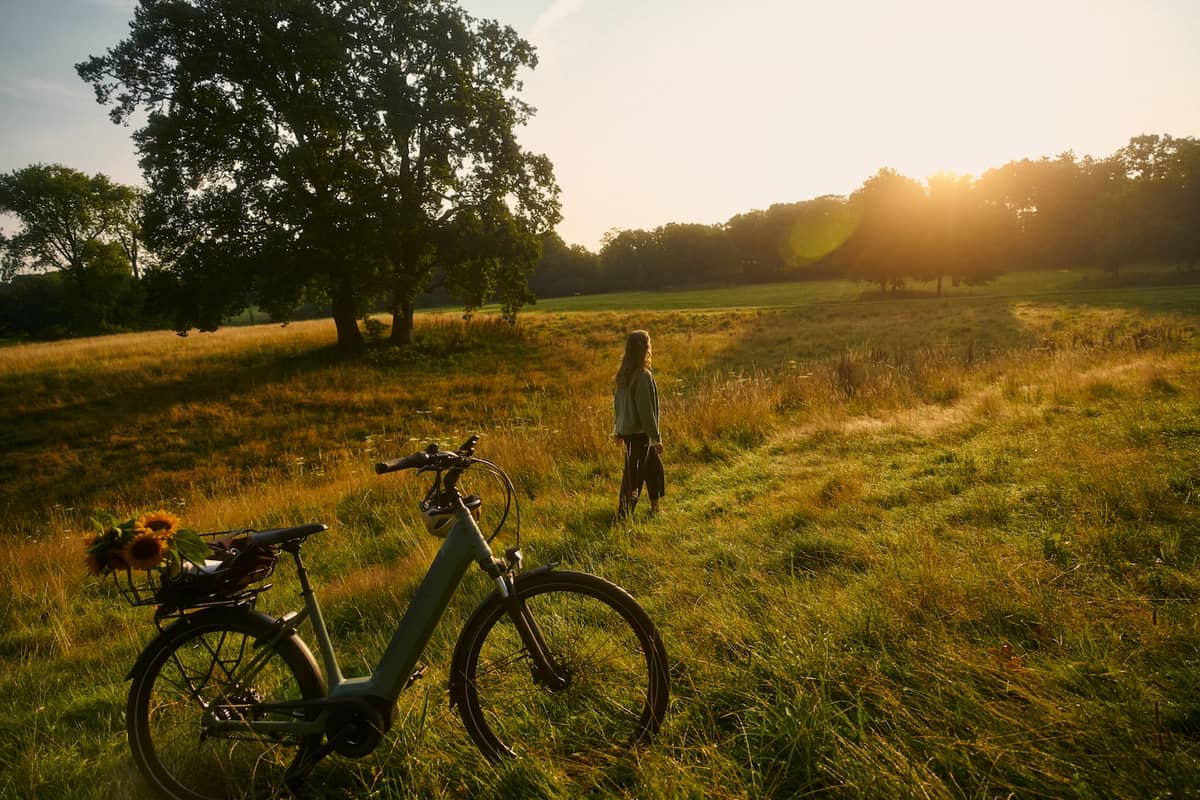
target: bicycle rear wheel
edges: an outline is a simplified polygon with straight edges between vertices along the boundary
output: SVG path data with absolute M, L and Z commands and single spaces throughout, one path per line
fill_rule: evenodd
M 268 797 L 281 793 L 287 768 L 310 748 L 319 747 L 321 736 L 262 735 L 248 730 L 212 733 L 205 730 L 205 719 L 241 719 L 297 721 L 310 712 L 300 710 L 266 713 L 254 704 L 288 702 L 323 697 L 327 690 L 310 652 L 294 635 L 268 644 L 276 631 L 273 619 L 253 612 L 221 609 L 188 617 L 150 644 L 134 669 L 127 707 L 127 732 L 136 764 L 159 793 L 174 800 L 223 800 L 227 798 Z M 261 659 L 261 665 L 243 678 L 252 659 Z
M 514 756 L 530 758 L 550 768 L 569 772 L 596 767 L 624 755 L 631 747 L 648 741 L 657 731 L 667 709 L 669 681 L 665 649 L 651 621 L 632 597 L 615 585 L 589 574 L 553 571 L 517 578 L 514 591 L 523 612 L 539 633 L 561 682 L 534 679 L 535 666 L 498 594 L 475 611 L 461 633 L 452 666 L 451 693 L 467 731 L 481 751 L 492 761 Z

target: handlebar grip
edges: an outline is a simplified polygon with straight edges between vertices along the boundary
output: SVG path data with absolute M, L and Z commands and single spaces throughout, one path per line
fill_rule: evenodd
M 430 459 L 430 455 L 425 452 L 419 452 L 408 456 L 383 462 L 377 463 L 374 468 L 376 473 L 381 475 L 391 472 L 420 467 L 427 465 Z

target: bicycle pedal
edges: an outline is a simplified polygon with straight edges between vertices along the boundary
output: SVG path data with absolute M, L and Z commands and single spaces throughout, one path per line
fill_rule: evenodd
M 418 680 L 423 678 L 427 669 L 427 666 L 421 665 L 411 674 L 404 687 L 406 689 L 410 687 Z

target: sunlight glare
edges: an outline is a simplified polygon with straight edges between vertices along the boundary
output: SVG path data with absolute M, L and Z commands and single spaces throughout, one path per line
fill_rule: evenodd
M 781 254 L 785 263 L 795 266 L 803 266 L 816 261 L 833 252 L 849 239 L 858 226 L 859 219 L 858 206 L 853 204 L 832 203 L 819 214 L 802 214 L 790 228 L 782 244 L 784 250 Z

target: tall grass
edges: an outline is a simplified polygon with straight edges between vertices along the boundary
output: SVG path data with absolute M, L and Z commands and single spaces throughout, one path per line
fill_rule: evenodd
M 363 761 L 324 761 L 312 784 L 315 797 L 1107 797 L 1189 797 L 1200 791 L 1199 554 L 1196 505 L 1200 492 L 1196 289 L 1161 297 L 1060 289 L 1053 295 L 820 303 L 774 308 L 548 312 L 526 316 L 515 330 L 483 318 L 420 317 L 413 351 L 374 350 L 358 363 L 336 361 L 327 322 L 238 329 L 197 337 L 144 334 L 0 350 L 6 458 L 1 466 L 0 693 L 10 711 L 0 719 L 0 797 L 145 797 L 123 741 L 123 674 L 152 631 L 146 611 L 123 608 L 111 587 L 83 576 L 76 538 L 95 508 L 125 513 L 167 504 L 200 529 L 328 521 L 333 529 L 312 543 L 312 567 L 348 672 L 361 675 L 378 656 L 435 547 L 411 513 L 421 488 L 411 476 L 374 476 L 373 461 L 483 433 L 482 453 L 508 468 L 519 488 L 527 556 L 597 572 L 630 588 L 660 625 L 673 661 L 674 701 L 660 740 L 614 770 L 565 783 L 528 762 L 489 768 L 474 752 L 445 701 L 445 669 L 458 627 L 487 584 L 471 574 L 426 653 L 429 675 L 401 698 L 395 727 L 382 749 Z M 625 331 L 637 326 L 652 331 L 664 417 L 669 482 L 665 516 L 612 525 L 620 458 L 611 441 L 611 379 Z M 292 579 L 282 573 L 261 605 L 280 614 L 295 604 Z M 478 483 L 487 514 L 496 515 L 494 487 Z

